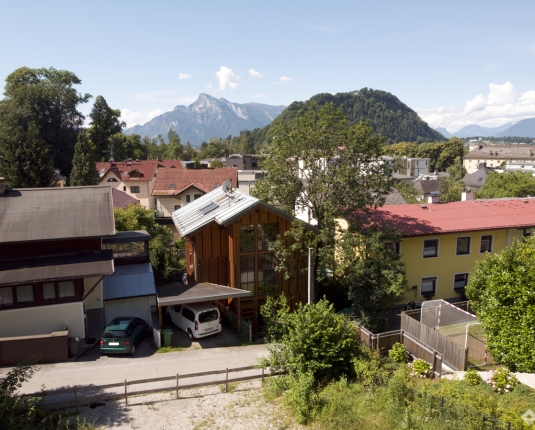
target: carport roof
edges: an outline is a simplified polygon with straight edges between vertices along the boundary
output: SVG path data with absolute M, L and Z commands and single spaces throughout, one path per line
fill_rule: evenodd
M 139 264 L 135 264 L 115 267 L 115 274 L 104 277 L 103 284 L 103 290 L 104 300 L 110 300 L 146 296 L 156 294 L 154 278 L 152 267 L 150 263 L 143 263 Z
M 251 297 L 252 293 L 246 290 L 239 289 L 206 282 L 192 285 L 187 285 L 176 283 L 170 284 L 157 288 L 157 298 L 159 306 L 171 306 L 173 305 L 226 299 L 242 297 Z

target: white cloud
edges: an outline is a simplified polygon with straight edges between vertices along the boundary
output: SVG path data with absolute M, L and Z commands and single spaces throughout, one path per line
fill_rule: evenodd
M 290 77 L 285 76 L 281 76 L 279 79 L 279 82 L 285 82 L 294 81 L 294 79 Z
M 500 126 L 508 122 L 515 123 L 523 119 L 535 117 L 535 90 L 530 90 L 517 97 L 517 92 L 512 83 L 507 81 L 503 84 L 489 84 L 489 92 L 487 97 L 480 95 L 468 101 L 463 109 L 452 108 L 424 109 L 416 109 L 422 118 L 432 127 L 446 127 L 450 132 L 454 132 L 467 125 L 476 124 L 481 126 L 492 127 Z
M 257 71 L 251 68 L 250 68 L 248 72 L 249 72 L 250 76 L 256 78 L 263 78 L 264 76 L 264 75 Z
M 219 92 L 228 89 L 235 89 L 239 87 L 242 83 L 239 76 L 234 73 L 231 69 L 224 66 L 221 66 L 220 70 L 216 74 L 219 80 Z
M 211 83 L 207 85 L 206 88 L 207 89 L 211 89 L 212 88 L 212 84 Z
M 121 109 L 121 120 L 125 121 L 128 128 L 138 124 L 140 125 L 144 124 L 162 113 L 160 109 L 153 110 L 147 113 L 133 112 L 127 109 Z
M 179 73 L 178 78 L 182 80 L 184 79 L 188 79 L 191 78 L 191 74 L 183 73 Z

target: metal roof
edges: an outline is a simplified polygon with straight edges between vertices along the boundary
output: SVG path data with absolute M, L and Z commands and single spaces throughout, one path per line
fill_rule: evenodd
M 172 218 L 176 227 L 181 236 L 187 236 L 214 221 L 221 225 L 225 226 L 259 206 L 263 206 L 272 211 L 289 220 L 293 220 L 294 217 L 283 211 L 265 203 L 254 197 L 243 193 L 238 190 L 232 189 L 230 181 L 226 181 L 222 186 L 199 198 L 172 213 Z M 307 225 L 307 228 L 317 230 L 314 226 Z
M 6 190 L 5 194 L 0 196 L 0 243 L 53 240 L 74 238 L 101 237 L 115 234 L 115 227 L 111 186 L 89 186 L 87 187 L 68 187 L 46 188 L 18 189 Z
M 150 263 L 142 263 L 140 264 L 135 264 L 115 267 L 115 274 L 104 277 L 103 284 L 103 300 L 110 300 L 144 296 L 155 295 L 156 291 L 152 266 Z
M 170 306 L 180 304 L 203 302 L 230 298 L 247 297 L 251 297 L 252 293 L 249 291 L 206 282 L 192 285 L 177 284 L 170 284 L 157 288 L 157 294 L 158 306 Z
M 108 275 L 114 273 L 113 253 L 109 250 L 100 250 L 102 251 L 84 252 L 72 254 L 53 255 L 55 256 L 0 261 L 0 285 L 6 285 L 41 282 L 49 280 L 63 280 Z
M 103 238 L 102 241 L 103 244 L 120 243 L 141 242 L 150 241 L 151 237 L 147 231 L 143 230 L 136 231 L 131 231 L 117 232 L 115 236 L 111 237 Z

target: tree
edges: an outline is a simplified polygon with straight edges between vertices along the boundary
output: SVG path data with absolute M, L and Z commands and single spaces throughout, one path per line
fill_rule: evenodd
M 149 243 L 149 255 L 154 271 L 156 282 L 159 284 L 176 280 L 179 274 L 184 272 L 184 267 L 180 267 L 176 248 L 173 244 L 173 233 L 168 227 L 157 224 L 155 220 L 154 212 L 146 209 L 139 205 L 129 205 L 127 208 L 114 210 L 116 230 L 121 231 L 146 230 L 151 235 L 151 240 Z
M 400 300 L 407 290 L 405 268 L 395 244 L 401 240 L 400 235 L 392 228 L 368 223 L 365 217 L 354 217 L 351 221 L 342 239 L 338 241 L 337 264 L 337 277 L 347 288 L 357 321 L 368 329 L 375 333 L 387 331 L 386 312 Z
M 142 160 L 148 157 L 150 148 L 143 144 L 141 140 L 141 136 L 137 134 L 126 135 L 122 133 L 118 133 L 110 137 L 110 158 L 112 155 L 115 160 L 126 160 L 127 158 L 138 159 Z
M 461 157 L 458 155 L 452 165 L 446 169 L 446 170 L 450 177 L 440 179 L 439 185 L 439 189 L 441 193 L 440 198 L 442 203 L 457 201 L 461 201 L 462 193 L 465 189 L 465 185 L 463 179 L 467 172 L 463 165 Z
M 225 166 L 223 162 L 219 160 L 216 160 L 211 162 L 209 167 L 212 168 L 224 168 Z
M 87 131 L 83 130 L 79 133 L 77 144 L 76 142 L 73 160 L 73 166 L 70 177 L 70 185 L 73 186 L 97 185 L 100 181 L 98 172 L 95 167 L 95 146 L 91 140 L 89 140 Z
M 0 176 L 4 176 L 4 181 L 8 186 L 22 188 L 45 187 L 52 185 L 54 172 L 49 147 L 42 138 L 37 124 L 33 121 L 28 123 L 8 108 L 6 103 L 0 102 Z
M 189 141 L 188 141 L 184 149 L 183 156 L 183 160 L 185 161 L 189 161 L 193 160 L 196 156 L 197 155 L 195 151 L 191 145 Z
M 14 129 L 15 134 L 28 132 L 30 123 L 34 123 L 37 128 L 39 136 L 48 148 L 54 167 L 59 168 L 64 174 L 69 175 L 71 170 L 74 147 L 79 129 L 83 126 L 84 117 L 78 110 L 78 105 L 85 103 L 92 97 L 88 94 L 83 95 L 76 92 L 74 85 L 82 84 L 80 80 L 73 72 L 51 68 L 32 69 L 25 67 L 13 71 L 6 79 L 6 83 L 0 118 L 0 127 L 7 131 Z M 4 147 L 4 152 L 9 149 L 9 144 L 1 138 L 0 146 Z M 13 160 L 17 163 L 26 163 L 25 159 L 20 159 Z M 26 136 L 21 136 L 20 141 L 26 141 Z M 16 121 L 12 121 L 16 116 Z
M 109 149 L 110 141 L 111 136 L 121 132 L 126 125 L 125 122 L 120 121 L 120 116 L 121 114 L 119 109 L 111 109 L 102 95 L 96 97 L 95 102 L 89 116 L 91 119 L 91 126 L 88 131 L 89 137 L 95 146 L 96 156 L 96 160 L 100 161 L 104 161 L 104 153 L 108 153 Z
M 517 171 L 518 172 L 506 172 L 504 173 L 492 172 L 487 176 L 486 183 L 476 195 L 477 198 L 485 199 L 494 198 L 517 197 L 535 196 L 535 178 L 530 174 L 528 174 Z
M 271 156 L 263 158 L 260 164 L 265 171 L 265 178 L 255 186 L 254 195 L 267 202 L 282 204 L 291 214 L 295 207 L 309 208 L 312 217 L 321 231 L 316 267 L 320 277 L 326 267 L 332 264 L 334 237 L 335 219 L 339 217 L 344 209 L 364 209 L 381 205 L 392 186 L 391 171 L 389 166 L 378 161 L 382 154 L 383 139 L 374 133 L 372 129 L 363 122 L 349 127 L 346 117 L 341 109 L 335 109 L 332 104 L 326 104 L 321 107 L 313 106 L 290 121 L 280 121 L 270 128 L 274 138 L 264 151 Z
M 417 156 L 419 147 L 417 143 L 400 142 L 390 145 L 384 146 L 383 151 L 384 155 L 400 158 L 403 157 L 407 157 L 412 158 Z
M 440 171 L 446 171 L 448 167 L 452 166 L 455 162 L 457 158 L 462 158 L 466 153 L 464 145 L 464 140 L 453 137 L 448 141 L 440 143 L 441 151 L 439 156 L 436 160 L 434 168 Z
M 184 148 L 180 141 L 179 135 L 173 130 L 171 128 L 168 133 L 168 142 L 166 150 L 163 157 L 168 160 L 181 160 L 183 156 Z
M 522 241 L 516 240 L 507 248 L 498 254 L 490 253 L 477 263 L 475 269 L 470 275 L 469 282 L 466 288 L 466 294 L 470 301 L 470 305 L 482 323 L 485 333 L 486 344 L 489 352 L 497 362 L 505 364 L 514 370 L 522 372 L 535 372 L 535 357 L 533 345 L 535 345 L 535 292 L 532 288 L 535 284 L 535 237 L 529 237 Z
M 395 187 L 399 192 L 405 201 L 409 204 L 416 204 L 421 202 L 417 199 L 422 195 L 412 184 L 408 184 L 400 180 L 398 180 L 395 185 Z

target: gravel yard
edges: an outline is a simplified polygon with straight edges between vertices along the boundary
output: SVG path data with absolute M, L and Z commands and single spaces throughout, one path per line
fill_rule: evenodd
M 138 429 L 235 429 L 254 430 L 271 429 L 305 429 L 293 420 L 278 402 L 265 402 L 262 392 L 261 381 L 257 380 L 230 385 L 230 393 L 224 393 L 224 386 L 212 386 L 180 391 L 178 401 L 175 392 L 169 392 L 133 397 L 129 397 L 127 407 L 124 401 L 109 402 L 94 409 L 84 406 L 80 411 L 80 419 L 92 424 L 97 428 Z

